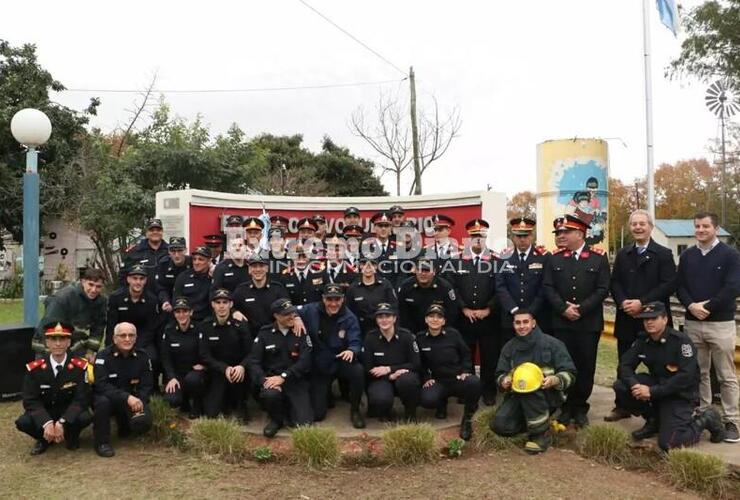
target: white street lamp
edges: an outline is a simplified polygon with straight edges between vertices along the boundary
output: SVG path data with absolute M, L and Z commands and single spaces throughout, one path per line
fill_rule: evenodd
M 26 170 L 23 181 L 23 252 L 24 274 L 24 321 L 27 325 L 35 327 L 38 323 L 39 283 L 39 179 L 37 171 L 38 152 L 36 148 L 44 144 L 50 137 L 52 130 L 52 126 L 48 117 L 41 111 L 31 108 L 26 108 L 16 112 L 11 121 L 11 131 L 13 136 L 18 142 L 27 147 L 26 164 Z

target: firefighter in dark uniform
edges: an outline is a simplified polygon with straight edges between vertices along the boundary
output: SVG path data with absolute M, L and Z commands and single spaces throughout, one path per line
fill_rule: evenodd
M 131 434 L 138 435 L 148 431 L 152 424 L 152 415 L 149 405 L 149 401 L 153 388 L 153 380 L 151 362 L 145 351 L 135 348 L 136 338 L 136 327 L 130 323 L 120 323 L 114 327 L 113 344 L 100 352 L 94 364 L 93 430 L 96 453 L 102 457 L 112 457 L 116 453 L 110 443 L 110 420 L 113 415 L 117 420 L 119 437 L 125 437 Z
M 416 411 L 419 403 L 421 387 L 420 377 L 421 365 L 418 346 L 414 334 L 396 324 L 397 314 L 390 304 L 381 302 L 376 310 L 376 323 L 378 328 L 369 332 L 364 341 L 363 356 L 366 377 L 368 381 L 367 391 L 368 401 L 368 416 L 374 416 L 383 421 L 394 421 L 392 409 L 395 396 L 399 396 L 404 407 L 404 419 L 413 423 L 416 419 Z
M 643 329 L 642 321 L 635 317 L 642 312 L 642 305 L 658 300 L 665 304 L 670 326 L 672 326 L 670 311 L 670 297 L 675 290 L 676 267 L 672 251 L 654 241 L 651 237 L 653 226 L 652 219 L 647 211 L 639 210 L 632 213 L 629 218 L 629 228 L 636 243 L 623 248 L 617 253 L 612 270 L 611 279 L 611 293 L 617 309 L 614 326 L 614 335 L 617 339 L 618 359 L 630 348 L 637 336 Z M 615 400 L 615 406 L 605 418 L 606 421 L 614 421 L 630 417 L 630 412 L 618 407 Z
M 236 289 L 239 284 L 247 282 L 249 278 L 248 257 L 248 251 L 245 245 L 244 240 L 240 237 L 232 237 L 229 242 L 229 257 L 221 261 L 215 268 L 213 272 L 212 289 L 224 288 L 232 292 Z
M 358 318 L 363 340 L 369 331 L 376 328 L 375 319 L 375 314 L 378 304 L 383 303 L 391 304 L 394 310 L 397 310 L 397 302 L 395 290 L 392 285 L 387 279 L 380 277 L 377 273 L 378 261 L 364 255 L 360 260 L 360 278 L 350 285 L 346 293 L 345 301 L 347 306 Z
M 509 224 L 514 244 L 511 256 L 501 262 L 496 277 L 496 290 L 500 306 L 502 334 L 502 346 L 514 336 L 513 321 L 513 313 L 519 308 L 525 308 L 534 314 L 538 325 L 544 332 L 550 333 L 550 312 L 545 299 L 542 286 L 545 266 L 550 254 L 544 247 L 533 245 L 533 235 L 535 227 L 535 220 L 524 217 L 518 217 L 510 220 Z
M 263 326 L 254 341 L 248 362 L 250 377 L 270 418 L 262 433 L 270 439 L 288 422 L 297 425 L 310 425 L 313 421 L 308 379 L 312 365 L 311 340 L 309 335 L 298 336 L 293 329 L 297 310 L 289 299 L 279 299 L 271 306 L 275 320 L 273 324 Z
M 699 370 L 694 346 L 687 334 L 673 329 L 668 325 L 669 317 L 665 304 L 661 302 L 652 302 L 643 306 L 643 312 L 636 317 L 643 320 L 644 332 L 640 333 L 630 349 L 622 356 L 619 368 L 619 379 L 613 384 L 619 407 L 646 418 L 645 425 L 631 434 L 637 441 L 657 434 L 659 447 L 665 451 L 673 448 L 690 446 L 698 442 L 704 429 L 710 432 L 712 442 L 717 443 L 723 441 L 725 430 L 719 414 L 711 407 L 693 416 L 698 402 Z M 648 373 L 635 373 L 641 363 L 648 369 Z
M 468 347 L 471 357 L 477 349 L 480 358 L 482 390 L 485 404 L 490 405 L 495 404 L 496 390 L 495 371 L 500 351 L 502 346 L 497 311 L 497 303 L 495 288 L 496 261 L 485 244 L 489 223 L 482 219 L 473 219 L 464 226 L 470 238 L 470 243 L 463 253 L 456 271 L 452 276 L 456 294 L 461 306 L 461 312 L 458 322 L 460 332 Z
M 316 230 L 315 237 L 322 241 L 324 241 L 327 235 L 327 221 L 324 215 L 320 214 L 316 214 L 310 219 L 315 223 L 317 228 Z
M 210 251 L 211 256 L 210 259 L 210 264 L 214 267 L 224 260 L 224 249 L 225 239 L 222 234 L 211 234 L 204 236 L 204 244 Z
M 269 272 L 271 276 L 280 277 L 285 270 L 289 268 L 290 264 L 286 247 L 285 230 L 279 227 L 271 227 L 268 231 L 268 243 L 267 258 L 269 262 Z
M 365 239 L 362 244 L 361 249 L 362 255 L 377 259 L 378 263 L 378 271 L 381 277 L 388 279 L 392 283 L 396 283 L 397 268 L 396 241 L 392 233 L 392 224 L 390 216 L 387 212 L 382 211 L 373 215 L 371 218 L 374 236 Z
M 174 297 L 184 297 L 188 298 L 190 305 L 193 310 L 193 321 L 199 322 L 209 315 L 211 310 L 210 305 L 209 296 L 211 289 L 211 278 L 209 274 L 211 254 L 209 249 L 204 246 L 199 246 L 193 251 L 191 256 L 192 262 L 192 271 L 184 272 L 177 277 L 173 291 Z
M 364 375 L 363 366 L 359 359 L 362 348 L 362 341 L 359 323 L 356 316 L 345 306 L 344 292 L 340 284 L 330 283 L 325 286 L 322 295 L 322 301 L 301 306 L 298 311 L 311 338 L 313 356 L 311 375 L 311 402 L 315 421 L 322 421 L 326 417 L 331 391 L 331 384 L 335 378 L 347 385 L 350 403 L 350 419 L 354 428 L 365 428 L 365 422 L 360 412 L 360 404 L 364 387 Z
M 272 312 L 271 307 L 274 302 L 281 298 L 290 298 L 287 290 L 279 280 L 271 278 L 268 272 L 268 261 L 256 254 L 249 259 L 249 279 L 237 287 L 233 294 L 234 304 L 234 319 L 247 322 L 251 332 L 258 332 L 264 326 L 272 322 Z
M 577 427 L 588 425 L 589 398 L 592 392 L 598 345 L 603 326 L 603 302 L 608 294 L 610 274 L 608 258 L 600 250 L 589 247 L 584 241 L 589 225 L 572 215 L 566 215 L 564 221 L 554 232 L 561 233 L 565 247 L 551 256 L 546 266 L 543 281 L 544 294 L 551 307 L 552 317 L 552 334 L 566 345 L 578 372 L 578 377 L 569 390 L 563 411 L 558 420 L 566 426 L 573 420 Z
M 549 430 L 553 413 L 562 405 L 565 399 L 564 392 L 576 380 L 576 369 L 564 343 L 544 333 L 537 324 L 532 313 L 523 307 L 514 313 L 515 337 L 504 346 L 496 371 L 497 383 L 506 394 L 489 426 L 497 434 L 504 436 L 513 436 L 521 432 L 527 432 L 529 438 L 524 448 L 526 452 L 533 454 L 544 452 L 550 445 Z
M 156 286 L 156 274 L 159 262 L 164 257 L 168 255 L 168 245 L 163 239 L 163 228 L 161 220 L 156 218 L 152 218 L 147 221 L 146 225 L 145 238 L 131 249 L 127 251 L 123 257 L 123 264 L 119 272 L 119 277 L 120 285 L 124 286 L 126 282 L 125 278 L 128 271 L 133 265 L 140 264 L 146 269 L 148 274 L 147 289 L 153 293 L 157 293 Z
M 172 306 L 173 300 L 172 293 L 177 276 L 181 273 L 191 269 L 191 263 L 190 256 L 184 255 L 187 247 L 185 237 L 171 237 L 169 241 L 168 250 L 168 255 L 162 258 L 159 262 L 155 276 L 158 301 L 162 311 L 168 314 L 172 312 Z
M 288 292 L 292 303 L 298 305 L 319 301 L 321 297 L 321 291 L 324 285 L 328 280 L 324 269 L 324 265 L 318 260 L 311 261 L 307 253 L 309 250 L 297 245 L 293 250 L 291 266 L 282 273 L 281 280 Z
M 175 321 L 165 327 L 160 346 L 161 363 L 166 383 L 163 396 L 172 408 L 179 408 L 189 413 L 189 419 L 198 418 L 202 412 L 202 402 L 205 386 L 205 366 L 200 362 L 198 333 L 191 319 L 192 311 L 187 298 L 181 297 L 174 300 L 173 311 Z
M 250 257 L 261 252 L 261 242 L 265 225 L 261 219 L 257 217 L 252 216 L 250 217 L 246 217 L 243 222 L 243 227 L 245 234 L 244 240 L 245 244 L 246 258 Z
M 391 218 L 392 224 L 394 228 L 403 226 L 402 225 L 406 222 L 405 217 L 405 212 L 403 208 L 399 205 L 394 205 L 389 208 L 388 213 Z
M 359 260 L 362 254 L 361 248 L 363 239 L 363 231 L 361 226 L 357 225 L 345 225 L 342 234 L 344 236 L 346 245 L 345 261 L 357 269 L 359 266 Z
M 32 342 L 32 347 L 37 357 L 42 357 L 48 352 L 44 335 L 44 326 L 52 322 L 61 322 L 73 325 L 71 352 L 76 356 L 84 356 L 89 362 L 93 362 L 96 354 L 102 344 L 106 322 L 107 299 L 101 294 L 104 284 L 104 274 L 101 269 L 87 268 L 81 277 L 79 283 L 72 283 L 46 299 L 45 304 L 45 314 L 34 334 Z
M 332 233 L 327 235 L 325 242 L 326 250 L 326 262 L 325 271 L 328 282 L 338 284 L 345 290 L 358 278 L 359 274 L 357 268 L 345 259 L 347 245 L 345 240 L 342 236 Z
M 436 410 L 435 418 L 447 419 L 447 402 L 450 395 L 463 399 L 465 407 L 460 427 L 460 437 L 467 441 L 472 437 L 472 416 L 478 408 L 482 388 L 480 379 L 476 376 L 469 349 L 461 334 L 456 329 L 445 327 L 444 307 L 435 303 L 428 308 L 426 317 L 427 329 L 417 334 L 417 343 L 419 347 L 422 365 L 422 378 L 421 403 L 423 407 Z
M 414 276 L 414 264 L 416 260 L 423 251 L 423 240 L 415 224 L 411 220 L 403 221 L 402 226 L 394 227 L 394 235 L 396 239 L 396 270 L 394 286 L 397 287 L 408 278 Z
M 319 228 L 312 218 L 305 217 L 297 220 L 298 243 L 303 246 L 306 251 L 310 252 L 317 238 L 316 232 Z
M 351 206 L 346 208 L 343 213 L 343 228 L 346 228 L 348 226 L 356 226 L 360 227 L 360 237 L 362 234 L 362 230 L 361 226 L 362 222 L 360 210 L 356 207 Z M 342 233 L 346 235 L 346 233 L 343 229 Z
M 426 312 L 431 304 L 436 303 L 443 305 L 445 309 L 447 324 L 456 328 L 459 313 L 458 299 L 452 285 L 446 280 L 435 275 L 435 269 L 433 260 L 425 257 L 420 257 L 415 264 L 415 276 L 406 280 L 400 285 L 398 293 L 399 315 L 400 325 L 413 332 L 418 332 L 426 329 L 425 318 Z
M 27 434 L 36 440 L 31 450 L 31 455 L 38 455 L 46 451 L 51 444 L 64 442 L 66 448 L 72 450 L 77 449 L 79 445 L 79 435 L 82 429 L 91 423 L 91 417 L 88 410 L 90 394 L 86 379 L 87 359 L 73 357 L 70 350 L 73 326 L 69 324 L 54 323 L 46 325 L 43 329 L 49 354 L 25 365 L 28 371 L 24 380 L 22 393 L 24 413 L 15 422 L 18 430 Z
M 433 257 L 437 276 L 452 282 L 454 277 L 460 255 L 460 250 L 457 244 L 450 236 L 451 230 L 455 223 L 454 219 L 444 214 L 435 214 L 432 218 L 434 233 L 434 243 L 428 246 L 425 250 L 425 255 Z
M 284 234 L 289 232 L 289 219 L 286 217 L 280 215 L 270 216 L 269 219 L 271 228 L 277 228 L 282 229 Z
M 123 322 L 131 323 L 136 327 L 137 335 L 136 349 L 140 349 L 145 351 L 156 368 L 159 359 L 158 345 L 161 334 L 161 325 L 160 314 L 157 297 L 144 287 L 148 278 L 146 269 L 142 266 L 137 264 L 130 268 L 126 277 L 127 285 L 118 289 L 109 296 L 108 306 L 107 323 L 105 345 L 109 347 L 112 343 L 113 332 L 116 325 Z
M 248 421 L 247 408 L 248 385 L 247 380 L 247 359 L 252 343 L 252 337 L 248 325 L 235 319 L 231 315 L 233 304 L 231 293 L 225 289 L 218 289 L 211 293 L 212 314 L 198 325 L 199 348 L 200 358 L 208 370 L 207 374 L 208 380 L 204 403 L 205 415 L 211 419 L 222 413 L 229 416 L 234 410 L 238 411 L 243 421 Z

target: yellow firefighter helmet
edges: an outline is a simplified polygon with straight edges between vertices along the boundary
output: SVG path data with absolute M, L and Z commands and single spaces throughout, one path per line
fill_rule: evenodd
M 543 373 L 539 366 L 530 362 L 525 362 L 516 367 L 512 373 L 512 391 L 519 393 L 530 393 L 540 389 L 544 379 Z

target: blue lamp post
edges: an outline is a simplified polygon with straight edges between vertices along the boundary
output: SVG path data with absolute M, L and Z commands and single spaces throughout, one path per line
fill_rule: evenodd
M 39 180 L 37 169 L 38 152 L 36 148 L 46 142 L 51 135 L 52 127 L 49 118 L 42 112 L 36 109 L 28 108 L 18 111 L 11 120 L 11 131 L 13 136 L 18 142 L 27 147 L 26 168 L 23 179 L 23 255 L 24 275 L 23 283 L 24 295 L 24 324 L 34 326 L 38 323 L 38 307 L 40 290 L 39 281 Z

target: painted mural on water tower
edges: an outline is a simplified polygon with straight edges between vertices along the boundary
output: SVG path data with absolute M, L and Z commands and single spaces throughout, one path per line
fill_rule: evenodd
M 586 237 L 587 244 L 608 251 L 608 146 L 606 141 L 598 139 L 566 139 L 547 141 L 537 145 L 537 241 L 550 249 L 555 248 L 552 223 L 555 218 L 564 214 L 574 214 L 591 226 Z

